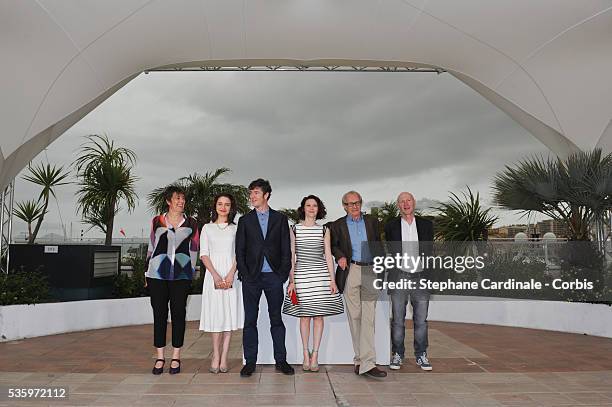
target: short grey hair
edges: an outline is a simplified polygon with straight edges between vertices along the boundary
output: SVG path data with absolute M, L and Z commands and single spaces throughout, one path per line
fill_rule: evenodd
M 396 203 L 399 203 L 400 196 L 404 194 L 407 194 L 411 196 L 413 201 L 414 201 L 416 205 L 416 199 L 412 193 L 410 192 L 404 191 L 399 193 L 396 199 Z
M 362 197 L 357 191 L 352 190 L 347 192 L 342 196 L 342 203 L 344 204 L 346 201 L 346 197 L 353 194 L 358 196 L 360 202 L 363 202 Z

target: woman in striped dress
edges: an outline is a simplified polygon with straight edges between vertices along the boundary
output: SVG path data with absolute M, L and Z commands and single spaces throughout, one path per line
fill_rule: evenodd
M 324 226 L 317 224 L 316 220 L 324 218 L 327 212 L 321 200 L 312 194 L 303 199 L 297 213 L 301 221 L 292 228 L 291 239 L 293 266 L 289 276 L 288 295 L 284 298 L 283 313 L 300 318 L 300 329 L 304 352 L 303 371 L 319 371 L 318 360 L 318 354 L 324 327 L 324 316 L 334 315 L 343 313 L 343 302 L 335 283 L 333 263 L 330 245 L 330 231 Z M 309 351 L 309 342 L 311 319 L 313 323 L 313 350 Z M 292 303 L 291 298 L 294 291 L 297 298 L 297 304 Z

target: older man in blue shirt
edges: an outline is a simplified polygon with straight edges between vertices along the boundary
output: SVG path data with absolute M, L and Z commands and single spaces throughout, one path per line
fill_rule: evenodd
M 342 203 L 347 215 L 340 218 L 333 222 L 331 226 L 331 244 L 332 252 L 341 270 L 348 270 L 343 292 L 346 302 L 346 306 L 354 351 L 355 373 L 379 379 L 386 377 L 387 373 L 376 366 L 375 340 L 374 336 L 376 303 L 379 293 L 373 286 L 374 276 L 371 250 L 369 243 L 380 241 L 378 221 L 375 217 L 361 213 L 362 201 L 361 195 L 355 191 L 349 191 L 342 197 Z

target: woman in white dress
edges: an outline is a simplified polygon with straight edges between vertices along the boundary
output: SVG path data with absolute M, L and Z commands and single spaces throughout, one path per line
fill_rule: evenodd
M 215 197 L 213 204 L 214 209 L 211 223 L 204 225 L 201 232 L 200 257 L 206 269 L 202 293 L 202 303 L 200 325 L 200 330 L 212 333 L 213 347 L 213 355 L 209 372 L 215 373 L 228 371 L 228 364 L 227 360 L 232 331 L 242 329 L 244 318 L 240 283 L 236 278 L 235 242 L 236 228 L 234 221 L 236 213 L 236 205 L 234 197 L 230 194 L 222 193 Z

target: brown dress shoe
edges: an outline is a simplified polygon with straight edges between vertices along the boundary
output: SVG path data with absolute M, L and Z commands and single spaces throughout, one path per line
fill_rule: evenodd
M 364 373 L 362 375 L 377 379 L 381 379 L 386 377 L 387 373 L 384 371 L 376 367 L 375 367 Z
M 354 372 L 356 375 L 360 375 L 359 374 L 360 365 L 355 365 L 354 368 Z

